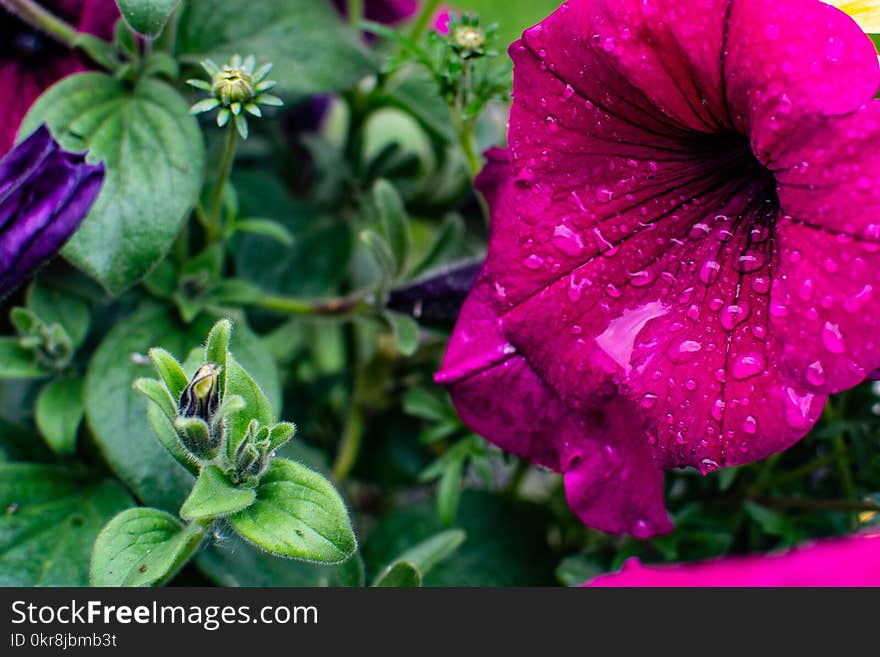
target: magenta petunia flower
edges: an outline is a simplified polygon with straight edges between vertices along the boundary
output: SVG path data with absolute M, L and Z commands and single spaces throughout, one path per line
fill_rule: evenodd
M 663 470 L 688 466 L 707 471 L 758 460 L 792 445 L 810 430 L 830 394 L 860 383 L 880 362 L 880 104 L 873 99 L 880 83 L 877 53 L 870 39 L 840 10 L 817 0 L 571 0 L 510 47 L 516 77 L 507 151 L 494 151 L 478 182 L 493 211 L 487 262 L 461 314 L 437 381 L 448 386 L 462 418 L 475 430 L 505 449 L 564 474 L 569 504 L 587 526 L 646 538 L 672 529 L 663 501 Z
M 88 63 L 85 58 L 59 44 L 0 8 L 0 97 L 4 98 L 4 109 L 0 117 L 0 156 L 12 147 L 19 125 L 31 105 L 44 90 L 63 77 L 86 69 Z M 119 14 L 114 0 L 48 0 L 41 4 L 79 30 L 108 40 Z
M 387 24 L 393 24 L 406 19 L 413 15 L 416 11 L 418 7 L 417 0 L 365 0 L 364 5 L 364 17 L 369 20 Z M 345 13 L 347 6 L 346 0 L 332 0 L 333 3 L 340 12 Z
M 0 300 L 17 287 L 49 258 L 56 254 L 77 229 L 99 194 L 105 173 L 104 164 L 86 164 L 84 155 L 63 151 L 45 126 L 41 127 L 0 159 Z
M 627 560 L 620 572 L 597 577 L 585 585 L 599 587 L 836 587 L 840 586 L 873 587 L 880 586 L 880 533 L 853 536 L 842 539 L 820 541 L 777 554 L 724 558 L 705 562 L 667 566 L 644 566 L 635 558 Z

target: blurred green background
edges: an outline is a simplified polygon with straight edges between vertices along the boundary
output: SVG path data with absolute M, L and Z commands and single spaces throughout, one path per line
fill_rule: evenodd
M 551 13 L 561 4 L 561 0 L 461 0 L 456 3 L 447 5 L 454 10 L 478 12 L 484 19 L 486 24 L 495 22 L 499 24 L 499 39 L 505 46 L 520 36 L 523 30 L 537 23 Z

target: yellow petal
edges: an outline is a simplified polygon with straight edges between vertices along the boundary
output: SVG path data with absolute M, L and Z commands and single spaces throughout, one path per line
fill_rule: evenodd
M 829 4 L 835 6 L 846 13 L 853 18 L 862 29 L 864 31 L 869 34 L 880 34 L 880 0 L 824 0 Z

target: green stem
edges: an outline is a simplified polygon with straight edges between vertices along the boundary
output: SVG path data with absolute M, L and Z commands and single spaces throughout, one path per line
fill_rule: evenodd
M 426 0 L 423 5 L 421 11 L 414 23 L 410 35 L 410 40 L 415 41 L 421 38 L 426 31 L 432 19 L 436 13 L 441 3 L 441 0 Z
M 302 299 L 277 295 L 264 294 L 251 303 L 251 307 L 286 315 L 299 316 L 341 316 L 350 315 L 365 310 L 368 306 L 363 293 L 356 293 L 348 296 L 322 300 Z
M 849 500 L 820 500 L 792 498 L 758 497 L 751 500 L 761 505 L 772 508 L 812 511 L 836 511 L 851 512 L 880 511 L 880 505 L 867 502 L 856 502 Z
M 857 490 L 852 473 L 850 458 L 844 434 L 840 432 L 832 440 L 837 467 L 839 473 L 841 478 L 842 487 L 846 496 L 852 499 L 857 497 Z M 830 424 L 836 419 L 836 414 L 832 403 L 830 400 L 824 409 L 823 414 L 826 421 Z
M 238 134 L 231 120 L 227 128 L 227 137 L 222 160 L 220 175 L 213 196 L 208 217 L 209 221 L 209 239 L 214 242 L 224 234 L 221 224 L 221 215 L 224 192 L 231 173 L 234 161 Z
M 530 467 L 530 463 L 524 459 L 520 458 L 517 463 L 510 479 L 505 488 L 505 492 L 510 495 L 516 497 L 523 480 L 529 471 Z
M 24 22 L 37 29 L 69 48 L 76 48 L 77 38 L 77 31 L 70 25 L 45 9 L 32 0 L 0 0 L 1 5 Z
M 456 122 L 463 124 L 457 128 L 459 143 L 468 165 L 472 178 L 476 177 L 482 168 L 482 162 L 480 156 L 478 155 L 473 132 L 473 126 L 468 122 Z
M 157 583 L 160 585 L 165 583 L 174 577 L 177 573 L 195 554 L 208 534 L 214 523 L 214 519 L 201 519 L 190 523 L 184 528 L 182 533 L 185 538 L 184 549 L 180 551 L 179 555 L 160 582 Z
M 346 339 L 347 361 L 352 364 L 353 372 L 351 379 L 351 391 L 348 414 L 340 445 L 333 466 L 333 472 L 337 481 L 342 482 L 347 478 L 357 461 L 363 441 L 365 419 L 362 403 L 363 388 L 365 384 L 364 375 L 364 365 L 361 361 L 360 354 L 358 327 L 353 325 L 346 328 Z
M 346 425 L 340 445 L 333 467 L 333 472 L 336 479 L 341 482 L 347 478 L 356 463 L 363 440 L 364 424 L 363 412 L 357 399 L 351 400 L 351 407 L 346 421 Z
M 752 486 L 748 493 L 751 496 L 759 496 L 765 491 L 790 483 L 795 482 L 821 468 L 835 463 L 838 459 L 836 452 L 832 451 L 805 464 L 793 470 L 786 472 L 775 478 L 762 478 Z
M 350 27 L 356 32 L 360 32 L 360 25 L 363 18 L 363 0 L 347 0 L 347 9 Z

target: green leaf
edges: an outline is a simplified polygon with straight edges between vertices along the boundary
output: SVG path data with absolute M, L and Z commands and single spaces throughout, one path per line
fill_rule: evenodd
M 288 94 L 309 95 L 349 89 L 374 69 L 367 50 L 357 35 L 347 29 L 330 3 L 307 0 L 274 0 L 270 2 L 253 2 L 249 0 L 225 0 L 221 3 L 210 0 L 190 0 L 181 16 L 178 31 L 178 52 L 186 61 L 197 63 L 207 57 L 221 63 L 227 61 L 235 54 L 256 54 L 261 60 L 274 63 L 272 77 L 278 81 L 278 89 Z
M 447 558 L 458 549 L 465 540 L 466 536 L 465 532 L 460 530 L 449 530 L 431 537 L 406 551 L 401 555 L 378 576 L 373 586 L 420 586 L 423 575 L 427 574 L 439 563 Z M 413 569 L 418 577 L 418 583 L 412 583 L 413 579 L 409 569 Z
M 186 520 L 206 519 L 225 516 L 241 511 L 251 505 L 256 500 L 256 491 L 251 488 L 238 488 L 231 484 L 226 478 L 221 470 L 216 465 L 208 465 L 202 469 L 195 486 L 180 510 L 180 516 Z
M 441 532 L 425 540 L 404 552 L 398 559 L 413 564 L 423 574 L 428 574 L 435 566 L 449 557 L 465 542 L 466 533 L 459 529 L 455 529 Z
M 255 418 L 263 426 L 273 424 L 275 416 L 270 403 L 259 384 L 230 355 L 227 366 L 226 395 L 239 395 L 244 401 L 247 412 L 234 413 L 227 418 L 227 452 L 230 458 L 234 455 L 239 443 L 244 439 L 249 422 Z
M 244 219 L 236 221 L 233 228 L 235 232 L 244 232 L 267 237 L 288 248 L 294 245 L 294 239 L 289 230 L 284 226 L 276 221 L 265 219 Z
M 515 501 L 487 493 L 468 491 L 462 495 L 457 524 L 467 535 L 467 539 L 458 549 L 454 558 L 437 563 L 424 577 L 424 586 L 536 586 L 556 584 L 552 566 L 559 561 L 547 544 L 547 531 L 553 518 L 545 507 L 534 504 Z M 365 539 L 363 553 L 369 572 L 377 572 L 395 560 L 411 546 L 431 537 L 444 530 L 437 516 L 432 500 L 396 510 L 381 519 Z
M 161 410 L 164 416 L 173 421 L 177 413 L 177 405 L 170 395 L 165 385 L 155 379 L 146 378 L 136 379 L 133 385 L 135 389 L 143 394 Z
M 69 292 L 49 287 L 36 280 L 27 290 L 26 305 L 31 310 L 46 324 L 58 324 L 62 326 L 71 340 L 75 348 L 82 344 L 88 333 L 90 322 L 89 306 L 85 301 L 73 295 Z
M 148 350 L 149 358 L 153 366 L 170 393 L 173 401 L 177 404 L 183 392 L 189 384 L 189 380 L 180 362 L 166 350 L 160 347 L 154 347 Z
M 167 581 L 182 567 L 205 536 L 205 527 L 195 524 L 184 527 L 170 514 L 151 508 L 135 508 L 123 512 L 114 518 L 103 528 L 95 541 L 90 567 L 90 582 L 93 587 L 130 587 L 159 585 Z
M 57 466 L 16 463 L 0 465 L 0 586 L 84 586 L 88 584 L 88 563 L 92 545 L 102 526 L 116 514 L 133 505 L 133 501 L 121 486 L 109 479 L 94 481 Z
M 378 180 L 374 186 L 373 191 L 373 200 L 379 215 L 379 219 L 383 234 L 388 243 L 396 265 L 395 273 L 399 275 L 405 270 L 411 249 L 411 238 L 409 221 L 404 204 L 397 190 L 387 180 Z
M 155 38 L 159 36 L 181 0 L 115 0 L 124 19 L 135 32 L 150 38 Z
M 463 457 L 451 461 L 441 475 L 437 493 L 437 507 L 440 520 L 446 526 L 451 526 L 455 521 L 461 496 L 462 478 L 464 463 Z
M 745 501 L 742 506 L 746 512 L 755 523 L 768 535 L 782 537 L 787 543 L 794 544 L 803 537 L 802 530 L 794 524 L 791 520 L 781 513 L 750 501 Z
M 407 356 L 411 356 L 417 351 L 419 343 L 419 327 L 417 322 L 412 318 L 404 314 L 392 312 L 387 312 L 385 316 L 391 327 L 396 341 L 402 355 Z
M 228 518 L 236 531 L 247 540 L 275 555 L 328 564 L 339 563 L 350 557 L 358 547 L 345 505 L 334 486 L 321 475 L 297 463 L 283 459 L 274 459 L 257 489 L 257 501 L 247 509 Z
M 388 567 L 374 582 L 373 587 L 413 588 L 422 586 L 422 576 L 418 569 L 410 563 L 403 561 L 399 561 Z
M 424 257 L 413 269 L 410 276 L 417 277 L 446 263 L 456 257 L 460 257 L 466 232 L 464 222 L 461 216 L 457 214 L 453 214 L 447 217 L 436 232 L 434 240 L 428 252 Z
M 144 61 L 142 71 L 142 75 L 147 76 L 163 76 L 172 82 L 176 81 L 180 74 L 179 66 L 175 58 L 169 54 L 164 52 L 152 52 Z
M 227 319 L 224 319 L 217 322 L 212 328 L 207 338 L 205 361 L 212 362 L 222 367 L 221 372 L 219 387 L 221 398 L 226 388 L 227 370 L 227 362 L 229 346 L 233 329 L 232 322 Z
M 185 448 L 174 425 L 174 417 L 163 412 L 158 405 L 151 400 L 147 407 L 147 418 L 159 442 L 177 462 L 193 476 L 198 476 L 199 466 L 197 459 Z
M 86 377 L 85 395 L 86 417 L 97 444 L 111 468 L 145 503 L 170 512 L 177 512 L 194 483 L 192 476 L 162 445 L 153 430 L 147 416 L 147 398 L 132 387 L 134 380 L 154 374 L 152 366 L 140 364 L 140 359 L 132 360 L 132 354 L 145 354 L 152 346 L 161 345 L 172 353 L 183 357 L 202 344 L 214 323 L 213 318 L 201 317 L 189 326 L 182 326 L 169 310 L 149 303 L 118 323 L 104 339 L 91 360 Z M 273 407 L 280 405 L 279 375 L 274 359 L 263 344 L 243 323 L 239 323 L 232 337 L 231 350 L 253 374 Z M 149 420 L 168 420 L 157 407 Z M 200 362 L 204 356 L 204 349 L 195 349 Z
M 38 363 L 33 352 L 20 346 L 18 338 L 8 337 L 0 337 L 0 379 L 37 379 L 47 377 L 52 373 L 49 369 Z
M 357 555 L 338 565 L 323 565 L 274 556 L 245 541 L 232 531 L 206 546 L 196 557 L 195 564 L 202 573 L 217 585 L 229 587 L 320 587 L 337 586 L 358 587 L 364 585 L 362 560 Z
M 270 452 L 278 449 L 292 439 L 296 432 L 296 425 L 288 422 L 274 424 L 269 430 Z
M 75 451 L 77 433 L 84 414 L 83 393 L 83 380 L 79 378 L 59 378 L 47 384 L 38 397 L 36 409 L 36 423 L 41 433 L 55 453 L 61 455 L 70 455 Z
M 64 248 L 63 254 L 77 266 L 95 278 L 112 294 L 118 294 L 140 280 L 165 255 L 198 197 L 202 181 L 204 150 L 201 132 L 184 99 L 169 85 L 152 78 L 142 78 L 132 88 L 125 82 L 101 73 L 84 73 L 67 77 L 47 90 L 30 109 L 20 129 L 21 136 L 29 134 L 42 123 L 47 123 L 62 146 L 73 151 L 89 150 L 89 161 L 104 161 L 107 173 L 100 196 L 81 226 Z
M 603 573 L 603 569 L 598 564 L 585 554 L 578 554 L 567 557 L 561 561 L 556 570 L 556 576 L 560 583 L 566 586 L 578 586 Z
M 236 262 L 238 275 L 268 292 L 298 296 L 330 296 L 336 293 L 341 282 L 347 278 L 353 250 L 350 225 L 337 217 L 325 216 L 315 208 L 293 198 L 280 180 L 261 171 L 257 173 L 247 172 L 234 174 L 234 181 L 243 214 L 262 216 L 273 220 L 286 229 L 294 239 L 294 247 L 288 247 L 265 235 L 237 234 Z

